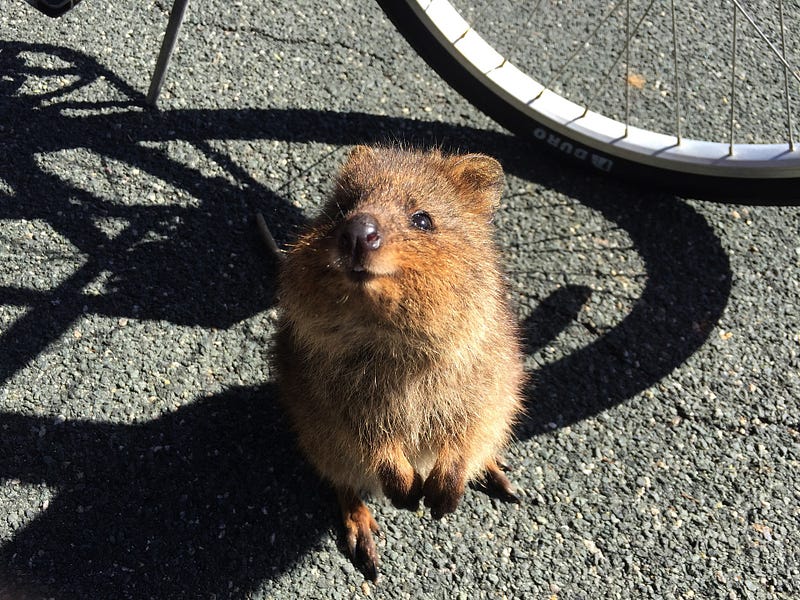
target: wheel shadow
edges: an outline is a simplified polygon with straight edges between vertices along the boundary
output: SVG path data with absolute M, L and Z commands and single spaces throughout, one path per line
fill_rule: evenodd
M 11 114 L 4 141 L 8 156 L 1 177 L 13 194 L 0 194 L 0 219 L 42 220 L 87 256 L 82 265 L 50 291 L 33 291 L 21 283 L 0 287 L 0 303 L 24 307 L 27 311 L 0 335 L 0 387 L 26 366 L 84 314 L 154 320 L 180 325 L 227 328 L 271 306 L 277 267 L 267 259 L 249 218 L 258 211 L 268 215 L 281 243 L 287 241 L 303 217 L 288 199 L 270 190 L 208 143 L 215 140 L 269 140 L 347 145 L 401 139 L 408 143 L 476 150 L 496 155 L 509 173 L 567 193 L 625 230 L 645 265 L 647 277 L 643 293 L 631 312 L 597 341 L 537 371 L 530 392 L 528 416 L 518 432 L 523 439 L 586 418 L 626 400 L 671 372 L 702 345 L 727 304 L 731 278 L 727 257 L 708 222 L 679 199 L 594 178 L 555 161 L 514 136 L 449 125 L 365 114 L 292 109 L 184 110 L 161 112 L 141 110 L 142 96 L 85 55 L 45 44 L 0 43 L 0 96 Z M 69 420 L 57 425 L 50 419 L 0 413 L 0 478 L 48 484 L 57 495 L 45 510 L 0 550 L 1 563 L 12 565 L 5 578 L 69 597 L 193 597 L 214 592 L 219 597 L 242 597 L 260 581 L 279 575 L 307 552 L 336 523 L 331 495 L 304 466 L 274 405 L 275 388 L 269 384 L 261 388 L 239 388 L 195 403 L 150 422 L 132 426 Z M 108 202 L 85 188 L 42 170 L 35 156 L 81 147 L 149 174 L 200 200 L 195 206 L 126 206 Z M 592 292 L 573 285 L 544 298 L 523 326 L 530 353 L 545 345 L 573 320 Z M 25 59 L 26 54 L 51 54 L 66 64 L 62 74 L 79 76 L 69 87 L 37 96 L 22 93 L 27 77 L 44 75 Z M 139 142 L 168 142 L 183 140 L 211 155 L 234 179 L 204 175 Z M 120 92 L 122 99 L 104 103 L 77 102 L 65 96 L 102 77 Z M 111 239 L 96 226 L 97 218 L 114 218 L 128 224 Z M 85 288 L 104 272 L 110 274 L 103 294 L 86 295 Z
M 661 380 L 682 364 L 705 343 L 725 308 L 731 291 L 732 279 L 728 257 L 709 223 L 687 204 L 674 198 L 607 181 L 595 181 L 590 186 L 594 192 L 588 195 L 570 183 L 560 187 L 625 231 L 644 264 L 646 283 L 632 309 L 622 320 L 591 343 L 537 370 L 531 384 L 528 416 L 519 431 L 525 438 L 591 417 L 630 398 Z M 528 352 L 534 352 L 551 342 L 576 316 L 594 292 L 585 286 L 566 286 L 542 301 L 524 323 Z

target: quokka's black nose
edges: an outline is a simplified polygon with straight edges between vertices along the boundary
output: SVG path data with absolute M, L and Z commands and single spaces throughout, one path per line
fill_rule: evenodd
M 381 244 L 381 237 L 377 221 L 372 215 L 364 213 L 356 215 L 345 222 L 340 231 L 338 241 L 340 250 L 343 254 L 356 260 L 363 255 L 371 251 L 377 250 Z

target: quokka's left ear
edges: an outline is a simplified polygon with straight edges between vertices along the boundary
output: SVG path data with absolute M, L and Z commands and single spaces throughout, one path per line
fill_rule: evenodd
M 504 186 L 504 175 L 503 170 L 499 162 L 493 158 L 482 154 L 468 154 L 448 158 L 448 165 L 452 180 L 454 181 L 468 204 L 467 209 L 473 212 L 490 216 L 499 205 Z
M 375 155 L 378 150 L 375 148 L 365 145 L 360 144 L 351 148 L 347 157 L 347 161 L 360 161 L 367 160 Z

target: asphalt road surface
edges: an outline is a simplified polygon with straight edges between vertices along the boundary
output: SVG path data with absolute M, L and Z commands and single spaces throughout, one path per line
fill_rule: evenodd
M 800 359 L 800 241 L 797 208 L 709 203 L 636 187 L 578 170 L 510 135 L 457 96 L 419 59 L 371 1 L 197 2 L 191 5 L 157 112 L 142 104 L 167 18 L 168 2 L 84 2 L 63 18 L 50 20 L 18 0 L 0 10 L 0 597 L 73 599 L 272 598 L 796 598 L 800 592 Z M 344 553 L 334 496 L 298 454 L 279 409 L 268 359 L 274 324 L 275 270 L 256 233 L 252 215 L 261 210 L 283 243 L 320 203 L 347 148 L 356 143 L 394 141 L 493 154 L 507 169 L 507 189 L 496 220 L 532 373 L 526 412 L 507 457 L 523 503 L 508 506 L 471 487 L 457 512 L 439 521 L 370 500 L 381 527 L 382 577 L 369 585 Z

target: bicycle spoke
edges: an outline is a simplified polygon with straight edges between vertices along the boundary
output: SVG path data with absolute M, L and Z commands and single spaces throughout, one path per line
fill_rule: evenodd
M 544 0 L 538 0 L 532 11 L 528 15 L 528 17 L 522 29 L 523 32 L 528 31 L 530 25 L 534 17 L 538 12 Z M 515 42 L 504 58 L 500 66 L 501 67 L 505 64 L 509 57 L 512 57 L 517 51 L 524 37 L 523 35 L 517 35 Z
M 475 14 L 474 19 L 470 20 L 464 19 L 467 23 L 468 27 L 461 35 L 458 39 L 461 39 L 468 34 L 470 30 L 475 31 L 475 24 L 482 23 L 484 15 L 485 10 L 489 7 L 489 3 L 480 5 L 475 8 Z M 433 0 L 431 0 L 425 8 L 426 12 L 433 1 Z
M 630 44 L 626 44 L 625 53 L 626 51 L 626 70 L 624 86 L 625 98 L 625 137 L 627 137 L 630 118 L 630 90 L 631 86 L 630 73 Z M 630 5 L 630 0 L 626 0 L 626 39 L 630 40 L 630 20 L 631 16 Z
M 509 58 L 514 56 L 519 48 L 525 37 L 521 34 L 515 36 L 516 40 L 507 52 L 501 56 L 501 61 L 497 66 L 487 72 L 487 74 L 504 67 L 509 60 Z M 538 12 L 544 0 L 539 0 L 529 14 L 521 31 L 523 32 L 527 31 L 534 17 Z M 469 29 L 460 37 L 464 38 L 470 30 L 476 31 L 474 23 L 480 23 L 483 15 L 483 10 L 488 6 L 484 6 L 475 18 L 474 22 L 469 24 Z
M 622 57 L 628 50 L 631 41 L 638 31 L 649 13 L 655 1 L 651 0 L 650 1 L 633 30 L 626 35 L 625 45 L 622 51 L 618 53 L 612 65 L 603 78 L 601 84 L 591 98 L 587 102 L 582 116 L 586 115 L 597 98 L 604 92 L 611 75 L 617 66 Z
M 780 27 L 781 49 L 784 60 L 783 68 L 784 84 L 784 95 L 786 108 L 787 122 L 787 130 L 789 138 L 789 147 L 793 152 L 795 148 L 793 137 L 793 133 L 790 96 L 789 89 L 789 81 L 787 64 L 785 63 L 786 51 L 783 0 L 779 0 L 779 19 Z
M 674 75 L 675 103 L 675 112 L 676 130 L 677 144 L 680 145 L 682 136 L 681 125 L 680 87 L 678 60 L 677 19 L 676 21 L 675 1 L 671 0 L 671 21 L 672 27 L 673 49 Z
M 768 38 L 750 14 L 749 14 L 738 0 L 732 0 L 734 5 L 751 25 L 760 38 L 766 43 L 775 56 L 785 68 L 789 69 L 789 73 L 800 83 L 800 75 L 792 67 L 781 53 Z
M 800 76 L 791 66 L 786 58 L 785 33 L 783 11 L 783 1 L 779 0 L 779 13 L 781 48 L 780 50 L 771 42 L 752 16 L 748 13 L 743 5 L 737 0 L 732 0 L 734 7 L 734 16 L 733 25 L 735 37 L 737 15 L 740 11 L 743 17 L 747 20 L 764 43 L 766 43 L 770 50 L 780 62 L 783 68 L 784 80 L 784 96 L 787 114 L 787 125 L 789 140 L 789 150 L 794 151 L 794 147 L 793 134 L 791 120 L 791 109 L 789 97 L 788 79 L 790 74 L 796 80 L 800 83 Z M 730 154 L 733 155 L 733 116 L 731 116 L 731 131 Z M 732 44 L 735 52 L 735 38 Z
M 734 0 L 732 28 L 731 67 L 731 83 L 729 123 L 729 148 L 728 153 L 731 157 L 734 152 L 734 123 L 735 101 L 736 56 L 737 26 L 737 20 L 738 8 L 737 4 Z
M 545 89 L 550 89 L 553 82 L 559 79 L 573 61 L 581 52 L 591 40 L 595 38 L 599 30 L 616 11 L 622 2 L 622 0 L 618 0 L 615 4 L 585 39 L 583 39 L 574 52 L 569 56 L 564 64 L 553 74 L 549 78 L 545 83 L 543 89 L 531 102 L 535 101 L 541 96 Z M 563 83 L 568 83 L 568 80 Z

